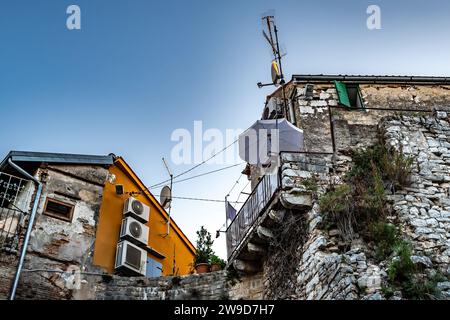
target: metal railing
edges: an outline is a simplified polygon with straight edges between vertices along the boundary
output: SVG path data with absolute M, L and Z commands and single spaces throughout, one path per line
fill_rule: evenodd
M 255 187 L 235 217 L 226 230 L 227 248 L 228 259 L 231 257 L 246 236 L 256 220 L 264 211 L 271 202 L 276 193 L 280 187 L 280 180 L 279 173 L 275 174 L 262 176 L 262 178 Z
M 315 166 L 315 170 L 321 167 L 324 171 L 328 165 L 323 161 L 313 161 L 309 156 L 327 156 L 335 154 L 330 152 L 314 152 L 302 151 L 292 152 L 280 151 L 279 167 L 276 174 L 263 176 L 245 202 L 235 217 L 226 230 L 227 246 L 227 251 L 228 259 L 231 258 L 253 226 L 258 217 L 264 212 L 273 199 L 277 191 L 282 188 L 281 177 L 281 167 L 283 162 L 282 157 L 285 154 L 302 155 L 308 157 L 303 161 L 297 159 L 293 161 L 301 165 L 302 170 L 312 171 L 311 166 Z
M 30 181 L 25 179 L 14 176 L 6 173 L 0 172 L 0 251 L 18 252 L 21 232 L 24 226 L 24 220 L 28 210 L 31 194 Z

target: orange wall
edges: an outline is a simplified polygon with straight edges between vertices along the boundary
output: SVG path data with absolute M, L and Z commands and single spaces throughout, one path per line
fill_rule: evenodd
M 148 245 L 165 256 L 163 259 L 156 257 L 149 253 L 148 256 L 162 264 L 163 271 L 163 275 L 173 275 L 173 266 L 175 265 L 175 274 L 183 275 L 189 273 L 195 252 L 195 247 L 192 245 L 172 219 L 169 235 L 164 238 L 160 235 L 167 233 L 167 227 L 166 220 L 167 214 L 152 195 L 147 191 L 143 194 L 133 196 L 137 199 L 150 207 L 150 216 L 147 225 L 149 228 L 149 238 Z M 115 185 L 110 183 L 106 183 L 104 190 L 97 229 L 95 246 L 93 260 L 93 264 L 104 268 L 110 273 L 114 272 L 115 253 L 121 227 L 123 206 L 128 195 L 116 195 L 115 190 Z M 125 192 L 140 191 L 145 190 L 145 187 L 139 179 L 125 162 L 122 158 L 118 158 L 113 165 L 109 168 L 110 173 L 115 175 L 116 179 L 115 183 L 124 185 Z M 173 262 L 175 258 L 175 264 Z

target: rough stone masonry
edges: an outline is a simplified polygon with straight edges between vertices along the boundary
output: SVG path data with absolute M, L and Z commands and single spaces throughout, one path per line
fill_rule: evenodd
M 445 112 L 440 112 L 433 116 L 390 116 L 382 119 L 378 127 L 379 137 L 387 145 L 413 157 L 414 162 L 410 186 L 392 195 L 387 196 L 387 200 L 394 210 L 390 219 L 413 245 L 412 262 L 420 265 L 424 273 L 440 272 L 448 278 L 450 274 L 449 262 L 450 246 L 450 132 L 449 115 Z M 305 215 L 307 227 L 305 231 L 306 239 L 298 243 L 297 256 L 289 259 L 297 263 L 295 275 L 286 275 L 286 281 L 291 281 L 289 293 L 280 292 L 271 286 L 269 281 L 262 281 L 262 290 L 264 298 L 303 299 L 385 299 L 381 288 L 387 283 L 387 264 L 377 262 L 367 254 L 371 250 L 361 238 L 354 239 L 348 249 L 340 239 L 338 230 L 323 230 L 320 226 L 323 216 L 317 200 Z M 339 184 L 343 176 L 351 165 L 351 158 L 343 155 L 336 155 L 327 159 L 331 169 L 328 174 L 315 175 L 318 179 L 318 194 L 323 193 L 329 183 Z M 303 178 L 316 174 L 305 167 L 299 169 L 298 162 L 304 162 L 306 156 L 292 155 L 285 157 L 283 179 L 287 182 L 296 181 L 300 186 Z M 277 265 L 272 256 L 266 259 L 264 270 L 260 276 L 268 280 L 273 273 L 277 273 Z M 450 282 L 446 280 L 437 284 L 444 298 L 450 299 Z M 397 292 L 390 299 L 402 299 L 401 293 Z

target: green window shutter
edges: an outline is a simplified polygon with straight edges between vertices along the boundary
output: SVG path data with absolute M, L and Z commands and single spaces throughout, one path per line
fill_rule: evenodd
M 358 109 L 364 110 L 366 109 L 360 88 L 358 86 L 358 103 L 357 105 Z
M 339 104 L 343 105 L 349 108 L 351 108 L 350 100 L 348 94 L 346 84 L 339 81 L 334 81 L 334 82 L 337 92 L 339 99 Z

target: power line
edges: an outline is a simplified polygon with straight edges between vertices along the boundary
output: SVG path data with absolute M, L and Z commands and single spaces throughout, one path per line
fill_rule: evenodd
M 231 189 L 227 194 L 228 197 L 234 189 L 236 187 L 240 180 L 243 175 L 241 172 L 239 177 L 234 184 Z
M 236 139 L 236 140 L 218 152 L 214 154 L 209 158 L 196 165 L 189 169 L 173 177 L 173 179 L 177 178 L 195 169 L 204 164 L 218 155 L 223 152 L 230 147 L 236 143 L 239 139 Z M 164 184 L 170 181 L 170 179 L 168 179 L 166 180 L 161 182 L 154 185 L 150 186 L 150 188 L 154 188 Z
M 250 183 L 251 182 L 250 179 L 244 187 L 239 194 L 237 199 L 236 202 L 234 202 L 235 205 L 239 203 L 240 202 L 238 202 L 240 198 L 243 193 L 243 192 L 247 187 Z M 242 203 L 241 201 L 240 203 Z
M 217 202 L 224 203 L 225 201 L 226 200 L 211 199 L 203 198 L 185 197 L 179 197 L 173 196 L 172 198 L 176 199 L 189 200 L 198 201 L 213 202 Z M 155 195 L 155 197 L 161 197 L 156 195 Z M 240 203 L 242 203 L 241 201 Z
M 232 168 L 237 166 L 242 165 L 242 163 L 238 163 L 238 164 L 231 165 L 226 167 L 214 170 L 207 172 L 194 176 L 187 178 L 181 180 L 173 181 L 173 185 L 174 184 L 186 181 L 200 177 L 204 176 L 221 171 Z M 161 186 L 151 187 L 147 189 L 155 189 L 161 187 L 162 185 Z

